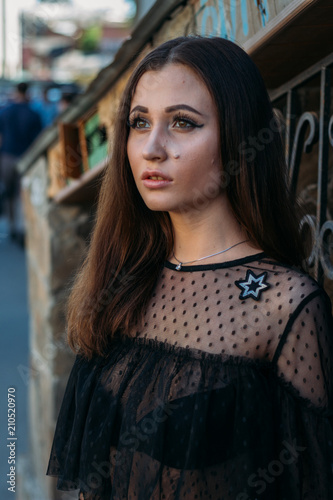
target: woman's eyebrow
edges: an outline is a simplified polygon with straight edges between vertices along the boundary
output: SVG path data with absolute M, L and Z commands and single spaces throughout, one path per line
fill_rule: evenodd
M 193 112 L 201 116 L 202 116 L 202 113 L 201 113 L 195 109 L 188 105 L 184 104 L 179 104 L 177 105 L 176 105 L 165 108 L 165 110 L 167 113 L 172 112 L 183 109 Z
M 137 106 L 133 108 L 130 112 L 131 115 L 134 112 L 139 111 L 143 113 L 148 113 L 148 108 L 138 105 Z
M 165 112 L 168 113 L 183 109 L 190 111 L 199 115 L 202 116 L 202 113 L 188 105 L 184 104 L 177 104 L 179 105 L 168 106 L 170 107 L 165 108 Z M 144 107 L 140 105 L 135 106 L 130 112 L 130 114 L 137 111 L 144 113 L 148 113 L 149 111 L 147 107 Z

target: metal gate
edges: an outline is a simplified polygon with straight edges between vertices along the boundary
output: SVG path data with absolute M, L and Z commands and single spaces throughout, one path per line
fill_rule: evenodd
M 330 152 L 332 157 L 333 137 L 332 91 L 332 80 L 333 54 L 332 54 L 280 87 L 269 93 L 274 107 L 282 117 L 285 125 L 283 133 L 284 137 L 286 159 L 289 169 L 289 181 L 292 192 L 296 194 L 301 177 L 300 173 L 304 167 L 304 163 L 307 163 L 309 172 L 314 171 L 317 179 L 312 188 L 316 191 L 315 200 L 315 211 L 304 216 L 301 223 L 303 232 L 310 231 L 311 237 L 311 252 L 308 258 L 308 264 L 315 278 L 322 284 L 325 278 L 333 281 L 333 229 L 332 212 L 329 207 L 333 201 L 331 196 L 328 200 L 328 182 L 332 183 L 332 193 L 333 191 L 333 181 L 332 168 L 330 164 Z

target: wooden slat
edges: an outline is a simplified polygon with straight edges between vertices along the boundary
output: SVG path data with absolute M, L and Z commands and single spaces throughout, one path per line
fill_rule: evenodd
M 62 160 L 64 165 L 65 171 L 65 176 L 71 178 L 77 178 L 81 176 L 82 170 L 82 158 L 79 140 L 79 133 L 77 125 L 73 124 L 65 123 L 59 123 L 59 133 L 62 155 Z
M 54 201 L 57 203 L 79 203 L 96 200 L 98 195 L 102 177 L 105 169 L 108 163 L 109 159 L 106 159 L 95 167 L 86 172 L 78 179 L 73 181 L 72 183 L 61 190 L 54 196 Z

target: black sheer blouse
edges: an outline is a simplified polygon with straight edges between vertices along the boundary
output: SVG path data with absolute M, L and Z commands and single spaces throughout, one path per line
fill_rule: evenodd
M 61 490 L 78 490 L 81 499 L 90 500 L 204 499 L 225 500 L 324 500 L 333 499 L 333 325 L 330 300 L 321 287 L 312 279 L 298 270 L 276 262 L 262 254 L 219 264 L 184 266 L 179 272 L 171 262 L 165 263 L 146 312 L 144 328 L 114 342 L 107 357 L 96 357 L 89 361 L 78 355 L 72 369 L 59 415 L 47 474 L 58 476 L 57 487 Z

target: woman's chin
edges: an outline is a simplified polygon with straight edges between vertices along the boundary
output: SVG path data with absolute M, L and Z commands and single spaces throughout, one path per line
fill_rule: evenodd
M 149 202 L 145 201 L 146 207 L 152 211 L 155 211 L 166 212 L 173 211 L 175 208 L 175 206 L 167 203 L 155 202 Z

